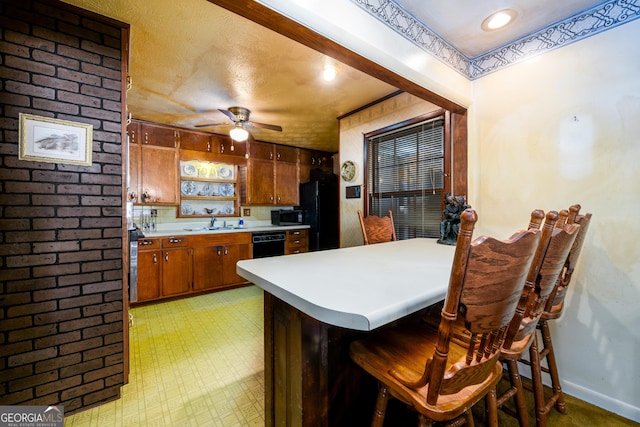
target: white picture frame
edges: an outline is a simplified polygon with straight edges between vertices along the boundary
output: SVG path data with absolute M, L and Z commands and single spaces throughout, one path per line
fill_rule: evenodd
M 93 125 L 82 123 L 28 114 L 19 113 L 19 160 L 87 166 L 91 166 L 92 162 L 93 134 Z

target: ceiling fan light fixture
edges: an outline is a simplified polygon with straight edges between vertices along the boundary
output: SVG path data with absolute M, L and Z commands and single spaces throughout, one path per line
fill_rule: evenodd
M 234 128 L 229 132 L 231 139 L 240 142 L 247 140 L 249 134 L 248 131 L 243 128 L 241 123 L 236 123 Z
M 491 31 L 503 28 L 514 20 L 517 15 L 516 11 L 511 9 L 505 9 L 494 13 L 489 16 L 482 22 L 481 26 L 483 30 L 487 31 Z

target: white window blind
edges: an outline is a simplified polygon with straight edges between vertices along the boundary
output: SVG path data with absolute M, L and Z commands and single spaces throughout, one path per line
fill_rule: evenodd
M 366 142 L 367 162 L 367 191 L 368 213 L 380 216 L 386 215 L 388 210 L 392 210 L 398 239 L 406 239 L 418 237 L 439 237 L 442 212 L 442 194 L 444 187 L 444 120 L 440 117 L 409 127 L 369 138 Z

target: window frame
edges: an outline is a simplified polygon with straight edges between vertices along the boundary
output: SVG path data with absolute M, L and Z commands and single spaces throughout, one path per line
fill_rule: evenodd
M 442 206 L 444 202 L 444 194 L 453 192 L 451 190 L 456 187 L 455 183 L 454 178 L 463 178 L 457 180 L 465 184 L 456 186 L 459 187 L 464 187 L 464 192 L 466 197 L 466 115 L 463 116 L 465 120 L 459 120 L 458 126 L 462 126 L 462 132 L 457 132 L 464 136 L 464 158 L 464 162 L 457 161 L 461 166 L 459 171 L 464 177 L 455 177 L 451 171 L 456 168 L 456 160 L 453 155 L 453 147 L 457 139 L 453 138 L 451 133 L 452 125 L 452 121 L 456 115 L 452 115 L 448 110 L 443 109 L 439 109 L 428 113 L 405 120 L 365 134 L 363 136 L 364 151 L 363 168 L 363 173 L 364 177 L 363 182 L 364 203 L 363 210 L 365 215 L 369 215 L 370 209 L 372 203 L 369 190 L 369 153 L 370 149 L 369 142 L 372 139 L 384 134 L 392 132 L 400 132 L 404 129 L 412 127 L 424 122 L 435 119 L 442 118 L 444 131 L 443 140 L 444 161 L 443 166 L 443 187 L 440 196 L 440 205 Z M 398 233 L 399 236 L 404 233 Z

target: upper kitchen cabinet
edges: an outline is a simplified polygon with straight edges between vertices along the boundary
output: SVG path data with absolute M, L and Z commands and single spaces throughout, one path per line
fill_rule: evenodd
M 247 142 L 245 141 L 240 142 L 232 140 L 229 136 L 223 135 L 214 135 L 214 139 L 218 154 L 222 154 L 227 155 L 240 157 L 244 158 L 247 152 Z
M 305 183 L 311 181 L 311 170 L 318 169 L 323 172 L 327 172 L 331 173 L 333 170 L 333 162 L 332 153 L 320 151 L 304 149 L 299 149 L 299 175 L 300 183 Z
M 144 146 L 149 145 L 176 149 L 179 137 L 179 133 L 177 129 L 170 127 L 141 122 L 140 125 L 141 138 L 140 139 L 140 144 Z
M 189 131 L 180 129 L 178 132 L 179 145 L 181 149 L 193 150 L 195 151 L 212 152 L 213 146 L 214 146 L 213 135 L 203 132 Z
M 241 170 L 242 204 L 247 205 L 278 205 L 291 206 L 299 204 L 297 166 L 298 168 L 298 152 L 297 148 L 256 141 L 248 143 L 249 156 L 246 167 Z
M 146 204 L 157 204 L 178 205 L 178 152 L 177 145 L 178 135 L 176 129 L 133 121 L 128 127 L 129 143 L 129 185 L 128 198 L 135 203 Z

